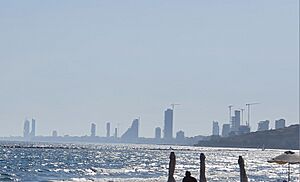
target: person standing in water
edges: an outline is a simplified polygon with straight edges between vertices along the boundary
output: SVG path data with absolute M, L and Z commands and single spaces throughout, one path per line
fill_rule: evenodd
M 183 182 L 197 182 L 196 178 L 192 177 L 190 172 L 188 171 L 186 171 L 185 176 L 182 181 Z

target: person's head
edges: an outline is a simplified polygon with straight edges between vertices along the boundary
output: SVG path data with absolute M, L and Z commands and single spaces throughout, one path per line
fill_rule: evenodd
M 190 175 L 191 177 L 191 173 L 188 171 L 186 171 L 185 175 L 189 177 Z

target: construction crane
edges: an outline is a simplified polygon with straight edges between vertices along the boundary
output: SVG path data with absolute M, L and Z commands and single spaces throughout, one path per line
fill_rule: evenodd
M 230 105 L 228 106 L 229 110 L 229 122 L 232 122 L 232 118 L 231 113 L 233 105 Z
M 243 116 L 244 112 L 245 109 L 244 108 L 240 108 L 241 112 L 241 124 L 243 124 L 243 123 L 244 114 Z
M 256 105 L 261 103 L 246 103 L 246 105 L 248 112 L 248 122 L 247 120 L 246 125 L 250 127 L 250 106 L 252 105 Z
M 173 112 L 175 108 L 175 106 L 180 105 L 181 104 L 175 103 L 171 103 L 173 104 L 170 104 L 172 108 Z

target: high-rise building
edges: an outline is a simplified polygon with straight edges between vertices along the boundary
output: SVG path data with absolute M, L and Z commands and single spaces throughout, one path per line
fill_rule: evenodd
M 58 135 L 58 133 L 55 129 L 52 133 L 52 137 L 57 137 Z
M 230 130 L 230 124 L 223 124 L 222 129 L 222 136 L 225 137 L 229 136 Z
M 169 140 L 173 138 L 173 110 L 171 109 L 167 109 L 164 114 L 164 139 Z
M 31 125 L 32 123 L 31 130 L 30 136 L 32 137 L 35 137 L 36 136 L 35 131 L 36 133 L 36 129 L 35 126 L 36 128 L 36 123 L 35 119 L 32 119 L 32 122 Z
M 161 128 L 160 127 L 156 127 L 155 130 L 155 139 L 161 139 Z
M 110 136 L 110 122 L 107 122 L 106 127 L 106 137 L 109 138 Z
M 185 136 L 184 132 L 180 130 L 180 132 L 179 130 L 176 134 L 176 140 L 184 140 Z
M 25 138 L 29 138 L 30 134 L 30 122 L 26 119 L 24 123 L 23 136 Z
M 235 129 L 235 116 L 232 116 L 231 119 L 231 126 L 230 131 L 234 131 Z
M 266 121 L 261 121 L 258 123 L 258 127 L 257 131 L 262 131 L 269 130 L 269 120 L 264 120 Z
M 280 120 L 275 120 L 275 129 L 285 128 L 285 119 L 278 119 Z
M 238 129 L 241 123 L 240 110 L 236 110 L 234 111 L 235 115 L 235 125 L 237 129 Z
M 236 132 L 240 131 L 239 130 L 240 124 L 240 112 L 239 110 L 235 110 L 234 112 L 235 114 L 232 118 L 232 124 L 231 131 Z
M 118 129 L 116 128 L 115 127 L 114 138 L 117 138 L 118 136 Z
M 121 137 L 123 139 L 134 141 L 136 141 L 138 139 L 139 133 L 138 135 L 139 129 L 139 119 L 134 119 L 131 126 Z
M 217 136 L 219 136 L 219 125 L 217 121 L 213 121 L 212 134 L 212 135 Z
M 91 135 L 89 136 L 94 137 L 96 136 L 96 124 L 92 123 L 91 126 Z

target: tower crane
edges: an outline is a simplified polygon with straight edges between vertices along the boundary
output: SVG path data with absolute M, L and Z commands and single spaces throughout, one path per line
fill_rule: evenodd
M 257 102 L 255 103 L 246 103 L 246 105 L 248 112 L 248 122 L 247 120 L 246 125 L 250 127 L 250 106 L 259 104 L 261 104 Z
M 244 108 L 240 108 L 241 112 L 241 124 L 243 124 L 244 116 L 244 111 L 245 109 Z
M 175 108 L 175 106 L 180 105 L 181 104 L 175 103 L 171 103 L 173 104 L 170 104 L 172 108 L 173 112 Z
M 228 106 L 229 110 L 229 121 L 232 125 L 232 119 L 231 116 L 232 118 L 231 113 L 233 105 L 230 105 Z

